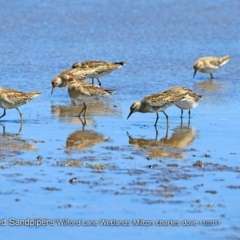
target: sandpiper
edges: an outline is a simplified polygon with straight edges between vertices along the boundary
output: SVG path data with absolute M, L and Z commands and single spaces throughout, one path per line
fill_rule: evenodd
M 72 65 L 72 68 L 89 69 L 98 67 L 99 68 L 90 75 L 87 77 L 92 79 L 92 84 L 94 84 L 94 79 L 96 78 L 99 84 L 99 86 L 101 86 L 101 82 L 100 82 L 99 78 L 109 74 L 113 71 L 118 68 L 120 68 L 126 64 L 125 62 L 107 62 L 103 61 L 87 60 L 88 61 L 81 62 L 77 62 Z
M 89 83 L 83 82 L 78 82 L 75 78 L 71 77 L 72 78 L 69 78 L 67 82 L 67 86 L 69 95 L 72 100 L 73 103 L 75 103 L 75 100 L 82 100 L 83 96 L 84 97 L 103 96 L 113 94 L 113 91 L 111 90 L 105 90 L 101 88 L 100 87 Z M 82 113 L 85 118 L 85 115 L 87 107 L 85 102 L 83 102 L 83 107 L 78 116 L 80 117 Z
M 171 88 L 171 93 L 175 93 L 183 96 L 184 97 L 176 102 L 175 103 L 176 106 L 181 109 L 181 117 L 182 119 L 183 111 L 188 109 L 189 117 L 190 119 L 190 113 L 191 115 L 190 109 L 195 108 L 197 105 L 198 107 L 198 102 L 202 96 L 195 93 L 192 90 L 185 87 L 180 86 L 176 86 Z
M 174 87 L 168 89 L 161 93 L 158 93 L 154 94 L 144 97 L 141 101 L 133 103 L 130 108 L 130 112 L 127 118 L 128 119 L 131 115 L 132 113 L 137 112 L 146 113 L 150 112 L 151 113 L 156 112 L 156 120 L 154 126 L 156 126 L 159 118 L 158 112 L 162 112 L 164 113 L 166 117 L 167 123 L 168 125 L 168 115 L 163 111 L 167 108 L 173 105 L 183 98 L 185 94 L 181 92 L 173 90 Z
M 6 115 L 6 109 L 9 109 L 16 108 L 20 115 L 21 121 L 21 122 L 23 121 L 22 117 L 22 113 L 19 111 L 18 107 L 25 104 L 32 99 L 40 95 L 40 92 L 38 91 L 29 93 L 25 93 L 21 91 L 0 87 L 0 107 L 4 109 L 4 113 L 0 117 L 1 118 Z
M 205 56 L 207 57 L 202 57 L 197 60 L 194 64 L 193 69 L 194 67 L 194 72 L 193 79 L 198 71 L 204 73 L 209 73 L 212 79 L 213 77 L 213 75 L 212 74 L 219 68 L 226 64 L 230 60 L 230 56 L 217 57 L 209 56 Z
M 79 81 L 83 81 L 85 79 L 90 75 L 97 69 L 99 68 L 95 67 L 93 68 L 74 68 L 66 70 L 62 72 L 55 78 L 51 81 L 52 87 L 52 89 L 51 94 L 52 94 L 55 88 L 58 87 L 66 87 L 67 83 L 67 80 L 72 77 Z

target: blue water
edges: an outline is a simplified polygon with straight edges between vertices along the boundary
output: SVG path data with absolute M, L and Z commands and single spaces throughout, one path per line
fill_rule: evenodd
M 184 239 L 189 236 L 198 239 L 239 239 L 239 161 L 239 91 L 240 59 L 239 16 L 240 2 L 236 0 L 226 1 L 154 0 L 124 1 L 76 1 L 23 0 L 19 1 L 1 1 L 0 18 L 0 52 L 1 86 L 26 91 L 40 90 L 42 95 L 21 108 L 24 120 L 21 132 L 17 136 L 20 126 L 19 115 L 16 110 L 7 110 L 7 114 L 0 123 L 5 132 L 0 135 L 1 172 L 0 203 L 0 217 L 1 239 L 51 238 L 62 239 L 100 239 L 173 238 Z M 115 94 L 88 104 L 87 123 L 83 131 L 81 121 L 76 117 L 81 107 L 73 107 L 65 89 L 58 89 L 51 95 L 51 80 L 62 71 L 71 67 L 74 62 L 88 59 L 111 61 L 126 61 L 126 66 L 101 79 L 104 88 L 117 90 Z M 181 124 L 179 108 L 171 107 L 165 111 L 170 117 L 167 137 L 165 116 L 160 113 L 157 138 L 154 126 L 155 114 L 133 114 L 130 119 L 126 120 L 131 104 L 149 94 L 162 91 L 173 85 L 187 86 L 203 96 L 198 107 L 192 110 L 192 117 L 189 125 L 186 111 Z M 208 55 L 221 56 L 229 54 L 233 59 L 214 74 L 215 80 L 210 80 L 208 75 L 199 72 L 193 80 L 193 64 L 199 57 Z M 98 222 L 96 226 L 58 226 L 60 219 Z M 100 226 L 101 219 L 129 221 L 131 226 Z M 181 226 L 156 226 L 156 220 L 176 220 Z M 139 219 L 152 221 L 154 226 L 134 226 L 134 221 Z M 42 219 L 41 226 L 26 226 L 35 219 Z M 203 226 L 203 220 L 215 220 L 212 226 Z M 204 168 L 192 166 L 198 159 L 203 162 Z M 191 221 L 198 226 L 183 226 L 183 220 Z M 105 166 L 104 170 L 93 169 L 97 166 Z M 75 185 L 68 181 L 76 176 Z M 80 164 L 75 167 L 67 164 L 76 162 Z M 19 220 L 23 220 L 23 226 L 19 226 Z

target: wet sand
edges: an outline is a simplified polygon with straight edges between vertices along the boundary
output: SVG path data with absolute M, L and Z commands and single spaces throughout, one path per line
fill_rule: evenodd
M 239 81 L 240 43 L 238 31 L 239 22 L 238 11 L 240 3 L 236 1 L 199 2 L 170 0 L 166 1 L 102 1 L 79 2 L 75 0 L 68 2 L 60 0 L 56 6 L 50 1 L 25 1 L 18 2 L 4 2 L 1 9 L 0 46 L 1 86 L 26 91 L 40 90 L 42 95 L 20 108 L 24 121 L 21 127 L 17 110 L 8 110 L 6 115 L 0 122 L 1 212 L 0 226 L 3 239 L 24 239 L 32 237 L 44 238 L 50 235 L 58 239 L 78 239 L 80 234 L 85 238 L 104 239 L 114 235 L 114 239 L 131 238 L 185 238 L 190 236 L 196 239 L 239 239 L 239 212 L 238 199 L 240 188 L 238 181 L 240 176 L 239 159 Z M 56 89 L 51 96 L 51 80 L 62 71 L 71 67 L 74 62 L 87 60 L 126 61 L 127 65 L 100 80 L 104 88 L 117 90 L 114 95 L 101 99 L 95 99 L 89 103 L 85 128 L 77 116 L 82 105 L 73 106 L 65 89 Z M 182 122 L 180 109 L 172 107 L 165 111 L 169 116 L 169 127 L 166 126 L 165 116 L 161 113 L 157 128 L 153 126 L 156 115 L 135 113 L 126 121 L 130 105 L 149 94 L 162 91 L 174 85 L 181 85 L 192 89 L 203 96 L 198 107 L 192 110 L 190 122 L 186 110 Z M 231 61 L 216 72 L 213 80 L 206 74 L 198 73 L 193 80 L 193 64 L 199 57 L 208 55 L 221 56 L 228 54 L 233 57 Z M 20 220 L 47 220 L 31 227 L 27 221 L 18 226 Z M 102 225 L 104 220 L 114 220 L 111 227 Z M 70 220 L 61 227 L 61 219 Z

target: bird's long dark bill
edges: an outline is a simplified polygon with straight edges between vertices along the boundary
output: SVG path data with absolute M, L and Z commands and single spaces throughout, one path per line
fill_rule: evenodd
M 194 73 L 193 78 L 194 78 L 197 72 L 197 70 L 195 70 Z
M 51 96 L 53 92 L 54 91 L 54 87 L 52 87 Z
M 131 111 L 128 116 L 127 119 L 132 115 L 133 111 Z

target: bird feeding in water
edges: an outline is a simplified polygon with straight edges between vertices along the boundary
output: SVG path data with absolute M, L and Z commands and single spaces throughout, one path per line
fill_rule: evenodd
M 230 61 L 230 56 L 217 57 L 209 56 L 205 56 L 207 57 L 202 57 L 197 60 L 194 64 L 193 69 L 194 67 L 194 71 L 193 78 L 194 78 L 197 72 L 198 71 L 204 73 L 209 73 L 212 79 L 213 77 L 213 73 L 217 71 L 217 69 L 221 67 Z
M 69 69 L 62 72 L 56 77 L 51 81 L 52 87 L 52 89 L 51 94 L 52 94 L 55 88 L 58 87 L 66 87 L 68 79 L 69 79 L 72 77 L 73 77 L 78 81 L 82 81 L 86 79 L 88 77 L 95 71 L 99 68 L 97 67 L 89 69 L 75 68 Z
M 154 94 L 144 97 L 141 101 L 135 102 L 131 105 L 130 110 L 130 112 L 127 118 L 128 119 L 132 114 L 136 112 L 147 113 L 156 113 L 156 120 L 154 126 L 156 126 L 159 118 L 158 112 L 163 112 L 166 118 L 167 123 L 168 125 L 168 115 L 165 113 L 165 109 L 173 105 L 184 97 L 184 94 L 181 92 L 175 91 L 174 87 L 168 89 L 161 93 L 158 93 Z

